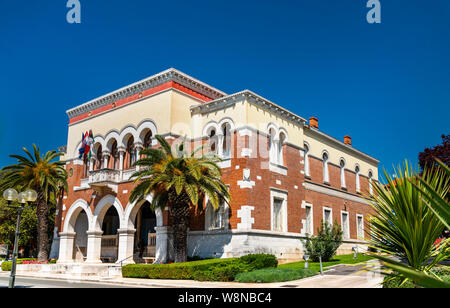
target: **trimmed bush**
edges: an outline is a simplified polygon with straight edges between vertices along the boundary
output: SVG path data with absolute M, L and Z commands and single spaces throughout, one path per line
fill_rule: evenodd
M 248 271 L 252 271 L 258 269 L 268 268 L 273 267 L 277 267 L 278 263 L 278 262 L 277 258 L 273 255 L 269 254 L 249 254 L 251 255 L 247 255 L 240 258 L 241 262 L 245 264 L 248 269 Z
M 2 271 L 11 271 L 12 263 L 12 261 L 4 261 L 3 263 L 2 261 L 1 267 Z M 17 264 L 23 264 L 24 260 L 25 262 L 30 261 L 34 261 L 37 259 L 31 258 L 25 258 L 23 259 L 19 259 L 17 260 Z
M 193 273 L 200 271 L 206 271 L 220 264 L 230 264 L 238 260 L 234 258 L 232 259 L 212 259 L 188 262 L 184 263 L 162 264 L 149 265 L 137 264 L 127 265 L 122 268 L 122 273 L 123 277 L 132 278 L 164 279 L 193 279 Z
M 250 272 L 240 273 L 236 275 L 235 281 L 243 283 L 267 283 L 278 282 L 291 281 L 301 279 L 312 276 L 317 275 L 316 271 L 309 269 L 297 269 L 297 270 L 282 268 L 267 268 L 263 269 L 257 270 Z
M 135 264 L 122 267 L 122 276 L 129 278 L 164 279 L 191 279 L 201 281 L 233 281 L 237 274 L 244 272 L 249 272 L 258 269 L 269 267 L 276 267 L 278 262 L 275 256 L 266 254 L 254 254 L 239 258 L 221 259 L 211 259 L 182 263 L 151 265 Z

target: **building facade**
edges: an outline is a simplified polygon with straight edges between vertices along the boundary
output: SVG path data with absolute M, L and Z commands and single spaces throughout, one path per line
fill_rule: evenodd
M 189 255 L 205 257 L 232 257 L 257 252 L 272 253 L 282 260 L 300 259 L 303 254 L 303 238 L 314 233 L 322 221 L 333 222 L 337 220 L 344 232 L 344 242 L 338 253 L 350 253 L 353 246 L 364 249 L 364 240 L 370 208 L 366 196 L 370 195 L 373 181 L 378 181 L 378 160 L 352 147 L 349 135 L 340 141 L 320 131 L 317 118 L 307 120 L 248 90 L 228 95 L 173 68 L 66 111 L 69 117 L 68 139 L 64 157 L 69 175 L 69 191 L 61 200 L 57 213 L 57 224 L 53 254 L 58 256 L 58 263 L 84 262 L 88 263 L 117 262 L 128 263 L 149 261 L 166 262 L 173 258 L 171 229 L 168 208 L 150 211 L 151 194 L 145 202 L 129 203 L 129 195 L 135 185 L 130 177 L 137 169 L 132 165 L 140 156 L 140 151 L 147 147 L 158 147 L 155 135 L 163 135 L 171 145 L 185 139 L 192 148 L 202 145 L 222 158 L 223 180 L 228 186 L 233 200 L 214 211 L 206 199 L 204 205 L 192 211 L 188 242 Z M 93 130 L 95 140 L 91 158 L 78 159 L 82 133 Z

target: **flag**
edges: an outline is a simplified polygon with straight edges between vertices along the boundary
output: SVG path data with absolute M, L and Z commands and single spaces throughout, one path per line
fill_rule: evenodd
M 79 159 L 82 159 L 85 153 L 86 147 L 86 138 L 87 134 L 82 133 L 82 139 L 80 148 L 79 153 Z
M 90 159 L 92 155 L 91 153 L 92 151 L 91 150 L 94 143 L 94 140 L 92 130 L 90 130 L 90 131 L 83 134 L 82 135 L 82 139 L 81 146 L 79 152 L 79 159 L 83 159 L 87 154 L 89 159 Z

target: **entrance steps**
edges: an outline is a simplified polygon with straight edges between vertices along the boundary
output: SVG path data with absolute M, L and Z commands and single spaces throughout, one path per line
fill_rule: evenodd
M 89 277 L 112 278 L 122 277 L 121 265 L 111 264 L 92 264 L 74 263 L 72 264 L 18 264 L 16 271 L 18 275 L 28 275 L 40 277 L 58 277 L 62 278 L 77 277 L 81 278 L 84 277 Z

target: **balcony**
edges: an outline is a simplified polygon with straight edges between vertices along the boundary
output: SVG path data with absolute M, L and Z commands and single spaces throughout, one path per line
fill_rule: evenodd
M 135 168 L 125 170 L 121 170 L 105 168 L 103 169 L 95 170 L 89 172 L 89 177 L 81 179 L 81 186 L 74 186 L 74 191 L 84 190 L 89 189 L 93 189 L 99 192 L 104 192 L 107 190 L 117 193 L 118 189 L 118 184 L 131 181 L 131 176 L 136 172 Z
M 111 190 L 116 193 L 118 192 L 118 185 L 122 180 L 122 175 L 120 170 L 108 169 L 101 169 L 99 170 L 92 171 L 89 173 L 89 177 L 87 181 L 88 186 L 97 191 L 102 192 L 106 190 Z

